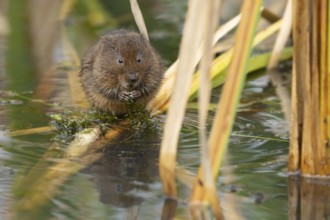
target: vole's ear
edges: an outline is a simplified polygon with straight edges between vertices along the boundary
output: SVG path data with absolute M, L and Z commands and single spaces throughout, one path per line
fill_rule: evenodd
M 110 39 L 109 38 L 105 36 L 101 36 L 100 38 L 100 42 L 103 44 L 109 44 L 110 43 Z
M 146 37 L 141 33 L 139 33 L 140 37 L 141 38 L 146 39 Z
M 148 41 L 145 36 L 141 33 L 139 35 L 139 39 L 141 43 L 147 43 Z
M 110 37 L 104 36 L 102 36 L 101 35 L 100 40 L 103 46 L 106 46 L 108 50 L 109 49 L 114 51 L 116 50 L 115 43 Z
M 144 39 L 145 41 L 149 42 L 148 37 L 149 36 L 145 36 L 143 33 L 139 33 L 140 37 Z

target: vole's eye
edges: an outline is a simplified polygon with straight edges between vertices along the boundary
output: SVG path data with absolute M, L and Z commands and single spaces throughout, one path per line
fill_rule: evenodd
M 137 61 L 139 63 L 143 60 L 141 58 L 137 58 L 136 62 Z
M 123 64 L 124 62 L 125 61 L 121 58 L 119 58 L 118 61 L 119 64 Z

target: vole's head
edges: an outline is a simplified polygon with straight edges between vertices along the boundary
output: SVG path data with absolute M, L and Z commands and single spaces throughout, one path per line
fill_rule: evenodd
M 147 40 L 140 34 L 122 30 L 103 36 L 99 42 L 101 51 L 96 58 L 96 61 L 94 65 L 94 73 L 102 76 L 102 78 L 105 82 L 117 87 L 120 90 L 131 90 L 138 89 L 145 78 L 150 77 L 153 63 L 157 62 L 153 49 Z

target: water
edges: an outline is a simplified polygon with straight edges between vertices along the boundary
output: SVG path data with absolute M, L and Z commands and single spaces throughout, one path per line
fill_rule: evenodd
M 144 131 L 140 133 L 132 132 L 102 147 L 101 155 L 92 165 L 84 167 L 81 171 L 68 176 L 60 174 L 56 177 L 40 183 L 35 178 L 46 178 L 45 173 L 54 168 L 68 145 L 53 140 L 55 133 L 36 134 L 10 138 L 2 132 L 1 138 L 0 167 L 1 177 L 0 185 L 1 193 L 1 218 L 11 219 L 13 215 L 23 219 L 27 218 L 26 213 L 22 207 L 17 207 L 24 198 L 36 194 L 50 193 L 50 198 L 42 199 L 42 204 L 36 201 L 38 209 L 31 213 L 31 219 L 136 219 L 157 219 L 161 216 L 165 198 L 162 191 L 158 173 L 158 156 L 160 144 L 163 116 L 160 116 L 157 128 L 151 131 Z M 237 212 L 249 219 L 287 219 L 287 180 L 284 175 L 286 166 L 286 156 L 288 149 L 287 138 L 280 138 L 288 134 L 284 127 L 274 127 L 284 125 L 278 102 L 273 90 L 268 88 L 261 94 L 251 90 L 254 86 L 250 87 L 248 82 L 244 92 L 244 100 L 251 103 L 242 104 L 236 120 L 226 161 L 222 169 L 218 184 L 220 197 L 226 202 L 227 196 L 234 197 L 238 208 Z M 198 132 L 197 115 L 196 110 L 188 110 L 180 138 L 178 162 L 182 166 L 193 172 L 197 171 L 199 163 Z M 176 215 L 185 219 L 189 216 L 187 208 L 187 200 L 190 189 L 178 182 L 179 199 L 176 211 Z M 38 115 L 38 108 L 32 108 L 27 121 L 32 121 L 46 124 L 47 120 Z M 14 114 L 6 114 L 19 121 L 23 120 L 22 115 Z M 22 104 L 15 106 L 17 111 L 23 111 L 26 107 L 23 100 Z M 2 130 L 9 129 L 10 122 L 1 124 Z M 212 113 L 208 120 L 210 125 L 213 119 Z M 51 188 L 51 184 L 56 185 L 55 193 Z M 64 166 L 69 169 L 73 164 Z M 7 108 L 13 105 L 10 101 Z M 20 99 L 14 96 L 12 100 Z M 39 183 L 41 187 L 35 188 Z M 57 181 L 63 182 L 58 185 Z
M 178 191 L 179 197 L 177 203 L 167 200 L 162 192 L 158 169 L 158 157 L 165 115 L 158 116 L 159 121 L 155 129 L 149 130 L 127 132 L 115 140 L 101 144 L 98 151 L 90 152 L 82 161 L 68 160 L 62 157 L 69 144 L 57 139 L 54 131 L 10 137 L 7 132 L 49 125 L 49 113 L 65 111 L 71 104 L 65 67 L 59 75 L 52 75 L 38 85 L 39 91 L 49 91 L 49 85 L 54 85 L 54 90 L 42 96 L 38 96 L 34 93 L 36 81 L 32 79 L 24 81 L 24 88 L 20 87 L 22 79 L 17 80 L 7 74 L 13 71 L 23 71 L 8 64 L 1 74 L 0 94 L 0 219 L 138 219 L 149 220 L 165 218 L 165 214 L 175 215 L 177 219 L 189 219 L 188 200 L 191 189 L 178 180 Z M 247 81 L 231 137 L 226 158 L 220 172 L 217 184 L 224 214 L 229 219 L 239 216 L 243 219 L 300 219 L 300 215 L 290 215 L 288 191 L 292 191 L 286 172 L 288 147 L 288 129 L 280 110 L 280 105 L 273 88 L 267 85 L 264 77 L 254 74 Z M 152 42 L 168 63 L 174 62 L 177 53 L 182 25 L 184 18 L 185 1 L 162 0 L 153 2 L 149 1 L 141 1 L 141 6 L 146 18 Z M 180 136 L 177 164 L 196 174 L 199 164 L 198 126 L 196 109 L 188 109 Z M 111 24 L 102 24 L 96 29 L 89 26 L 81 1 L 66 23 L 66 30 L 80 55 L 96 39 L 98 34 L 108 29 Z M 133 27 L 127 2 L 119 1 L 104 1 L 109 14 L 115 16 L 119 22 L 120 26 Z M 64 44 L 58 39 L 55 44 L 56 50 L 53 62 L 60 63 L 71 59 Z M 6 56 L 4 48 L 8 48 L 1 37 L 0 55 Z M 207 121 L 210 128 L 214 114 L 212 110 Z M 220 89 L 214 89 L 212 96 L 216 101 Z M 9 48 L 13 54 L 19 53 L 19 49 Z M 49 101 L 40 101 L 39 97 L 47 97 Z M 322 204 L 330 204 L 326 196 Z M 328 192 L 327 183 L 321 186 Z M 22 56 L 14 59 L 26 59 Z M 173 209 L 165 209 L 168 205 Z M 315 199 L 321 198 L 318 194 Z M 30 65 L 29 71 L 33 69 Z

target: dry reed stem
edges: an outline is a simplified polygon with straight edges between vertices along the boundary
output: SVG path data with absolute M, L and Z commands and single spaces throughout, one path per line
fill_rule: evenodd
M 211 77 L 212 81 L 222 73 L 228 66 L 231 60 L 234 48 L 232 48 L 218 57 L 212 61 L 211 70 Z M 253 42 L 253 47 L 254 47 L 269 37 L 277 31 L 278 31 L 281 26 L 282 22 L 282 20 L 280 20 L 266 28 L 258 32 Z M 196 72 L 198 73 L 194 75 L 190 91 L 190 97 L 195 95 L 197 93 L 200 83 L 200 76 L 199 71 Z M 222 74 L 222 81 L 224 81 L 226 74 Z
M 326 51 L 325 46 L 319 46 L 322 45 L 326 45 L 326 38 L 327 30 L 326 17 L 327 13 L 326 0 L 318 0 L 313 2 L 312 15 L 313 22 L 312 41 L 312 50 L 314 55 L 312 57 L 312 91 L 313 103 L 312 107 L 314 111 L 317 111 L 317 114 L 314 114 L 315 118 L 313 122 L 314 130 L 313 134 L 318 134 L 316 138 L 312 141 L 317 146 L 314 151 L 315 154 L 314 163 L 316 163 L 316 170 L 315 174 L 319 175 L 324 176 L 330 175 L 330 161 L 328 153 L 328 149 L 326 145 L 326 128 L 327 126 L 325 122 L 326 117 L 324 109 L 325 109 L 327 96 L 329 94 L 324 93 L 325 88 L 323 79 L 326 74 Z
M 326 70 L 326 80 L 327 84 L 326 85 L 326 89 L 325 94 L 327 94 L 326 114 L 327 130 L 327 146 L 330 147 L 330 25 L 329 27 L 330 21 L 330 4 L 328 1 L 327 3 L 327 20 L 326 24 L 328 24 L 327 29 L 327 56 L 326 63 L 327 61 Z
M 210 66 L 214 55 L 212 51 L 212 46 L 213 34 L 216 28 L 218 22 L 220 11 L 220 0 L 208 0 L 204 9 L 206 12 L 203 21 L 203 26 L 205 27 L 203 31 L 204 35 L 203 38 L 204 40 L 203 45 L 201 62 L 200 66 L 201 70 L 200 74 L 201 78 L 201 85 L 199 89 L 199 97 L 198 101 L 199 111 L 199 140 L 201 151 L 201 164 L 203 164 L 204 171 L 203 182 L 205 183 L 206 195 L 208 201 L 211 201 L 212 210 L 217 219 L 221 219 L 220 205 L 215 184 L 212 177 L 210 160 L 210 156 L 207 133 L 206 128 L 206 123 L 208 112 L 208 105 L 210 101 L 211 90 L 210 75 Z
M 298 88 L 297 81 L 298 74 L 296 70 L 295 65 L 293 65 L 292 75 L 291 94 L 291 105 L 290 126 L 290 144 L 288 156 L 288 171 L 291 172 L 297 172 L 300 168 L 300 159 L 301 150 L 300 146 L 301 142 L 301 138 L 300 134 L 301 130 L 299 119 L 300 118 L 299 113 L 298 104 Z
M 173 92 L 173 87 L 176 73 L 177 69 L 178 60 L 168 68 L 165 74 L 165 78 L 161 88 L 155 99 L 148 104 L 147 108 L 151 113 L 153 115 L 162 113 L 167 110 L 169 102 L 169 98 Z M 218 57 L 212 62 L 211 69 L 211 76 L 212 80 L 220 74 L 226 69 L 231 59 L 232 53 L 232 48 Z M 258 33 L 254 41 L 253 45 L 255 46 L 270 36 L 275 32 L 278 31 L 281 26 L 282 21 L 280 20 L 273 24 Z M 240 16 L 236 16 L 228 22 L 220 27 L 215 34 L 213 41 L 214 44 L 226 34 L 236 26 L 240 19 Z M 198 90 L 199 86 L 199 72 L 193 76 L 193 78 L 190 90 L 190 97 L 194 97 Z M 201 56 L 201 47 L 198 51 L 197 56 L 198 59 L 193 62 L 197 65 L 197 64 Z M 223 74 L 223 79 L 225 76 Z
M 290 35 L 292 27 L 292 0 L 288 0 L 287 3 L 284 14 L 282 19 L 283 21 L 274 45 L 269 63 L 267 67 L 269 69 L 271 69 L 277 66 L 278 64 L 281 52 L 285 46 L 286 43 Z
M 292 101 L 292 109 L 290 129 L 291 133 L 290 138 L 290 151 L 289 156 L 288 167 L 290 172 L 295 172 L 300 168 L 302 156 L 302 150 L 301 146 L 302 142 L 302 131 L 304 110 L 303 103 L 305 96 L 302 89 L 305 75 L 309 75 L 309 50 L 306 46 L 306 42 L 310 41 L 309 40 L 308 29 L 308 20 L 306 20 L 307 13 L 306 11 L 307 5 L 301 5 L 306 3 L 299 4 L 300 0 L 293 0 L 293 39 L 295 47 L 293 57 L 294 62 L 293 65 L 293 72 L 292 95 L 291 99 Z M 297 162 L 299 163 L 297 168 Z
M 268 73 L 271 79 L 273 86 L 275 87 L 277 96 L 281 99 L 281 107 L 285 117 L 285 118 L 288 123 L 290 120 L 290 116 L 291 108 L 290 110 L 291 105 L 290 94 L 287 87 L 282 84 L 284 84 L 282 79 L 278 72 L 273 70 L 271 70 L 277 66 L 280 59 L 280 55 L 290 35 L 292 27 L 292 0 L 288 0 L 285 10 L 281 27 L 274 45 L 269 63 L 267 67 Z
M 326 19 L 327 13 L 326 0 L 319 0 L 313 2 L 312 15 L 313 20 L 312 45 L 311 45 L 313 53 L 312 60 L 312 95 L 313 99 L 312 110 L 318 114 L 314 114 L 313 128 L 314 128 L 313 132 L 312 137 L 314 137 L 313 144 L 315 145 L 314 150 L 315 155 L 314 160 L 316 171 L 314 174 L 324 176 L 330 176 L 330 167 L 329 150 L 326 143 L 327 140 L 326 133 L 327 126 L 326 121 L 325 109 L 327 98 L 328 93 L 324 93 L 326 89 L 325 82 L 322 80 L 326 80 L 326 51 L 325 46 L 319 46 L 322 45 L 327 45 L 326 39 L 327 29 Z
M 205 7 L 203 2 L 190 0 L 189 3 L 185 26 L 184 25 L 183 37 L 181 43 L 179 55 L 178 72 L 174 86 L 173 94 L 170 101 L 170 104 L 166 118 L 164 132 L 161 145 L 160 156 L 160 163 L 159 167 L 160 171 L 160 176 L 163 183 L 163 190 L 169 197 L 177 197 L 175 178 L 175 171 L 177 147 L 178 139 L 189 93 L 189 88 L 194 70 L 195 66 L 191 60 L 197 60 L 196 52 L 201 42 L 202 32 L 201 30 L 202 26 L 200 16 L 205 16 L 201 8 Z M 195 15 L 199 13 L 200 17 Z M 190 33 L 196 33 L 193 35 Z
M 330 74 L 327 69 L 328 55 L 327 51 L 329 46 L 328 36 L 327 36 L 330 28 L 330 24 L 326 22 L 328 20 L 327 16 L 330 16 L 330 12 L 328 9 L 329 1 L 320 1 L 319 8 L 318 13 L 319 11 L 319 33 L 320 35 L 319 40 L 320 50 L 320 59 L 319 63 L 320 67 L 320 115 L 321 135 L 321 139 L 322 143 L 327 143 L 330 137 L 328 134 L 328 127 L 329 121 L 327 120 L 330 115 L 327 108 L 327 102 L 330 105 L 329 101 L 330 91 L 328 83 L 328 79 L 330 76 Z
M 176 168 L 176 178 L 183 184 L 187 187 L 191 189 L 193 188 L 193 185 L 196 179 L 195 174 L 188 170 L 184 167 L 179 165 L 177 165 Z
M 142 13 L 138 4 L 137 0 L 130 0 L 131 11 L 132 11 L 135 21 L 140 31 L 144 37 L 148 40 L 149 40 L 147 29 L 144 21 Z
M 15 131 L 10 132 L 10 134 L 9 134 L 11 137 L 27 135 L 34 134 L 38 133 L 38 134 L 42 133 L 51 132 L 53 130 L 52 127 L 48 126 L 44 126 L 46 127 L 42 127 L 27 129 Z
M 98 128 L 94 128 L 87 132 L 76 133 L 75 138 L 68 146 L 66 152 L 66 156 L 69 157 L 79 158 L 80 157 L 86 153 L 90 146 L 92 144 L 99 138 L 101 134 L 101 130 Z
M 308 89 L 310 93 L 310 99 L 311 105 L 305 108 L 310 108 L 305 112 L 310 112 L 310 116 L 313 118 L 307 118 L 305 119 L 310 120 L 311 128 L 308 132 L 310 136 L 310 146 L 303 146 L 304 149 L 306 147 L 311 148 L 312 154 L 307 156 L 311 157 L 314 168 L 314 172 L 311 170 L 304 174 L 319 174 L 324 175 L 323 169 L 321 168 L 322 164 L 314 160 L 321 159 L 324 153 L 323 148 L 321 143 L 320 116 L 320 81 L 320 50 L 318 47 L 320 42 L 319 41 L 319 9 L 318 5 L 320 1 L 316 0 L 312 4 L 310 8 L 309 15 L 310 22 L 312 28 L 310 33 L 311 41 L 309 45 L 311 52 L 311 61 L 310 65 L 311 71 L 310 81 L 306 81 L 306 84 L 308 84 Z
M 227 63 L 224 61 L 229 58 L 227 57 L 221 57 L 223 58 L 218 57 L 214 61 L 218 59 L 219 58 L 218 62 L 218 66 L 213 61 L 213 65 L 211 69 L 212 81 L 212 88 L 222 85 L 225 80 L 226 72 L 225 73 Z M 264 52 L 266 53 L 257 54 L 253 55 L 250 59 L 247 72 L 249 73 L 266 67 L 271 56 L 270 52 Z M 196 83 L 200 83 L 196 80 L 198 79 L 196 75 L 194 75 L 192 84 L 190 92 L 189 99 L 191 101 L 197 96 L 198 86 Z M 281 54 L 280 59 L 282 61 L 288 60 L 292 58 L 293 50 L 293 48 L 289 47 L 288 47 L 283 50 Z M 198 104 L 194 102 L 190 102 L 189 102 L 187 106 L 190 109 L 198 109 Z M 210 103 L 208 106 L 209 110 L 215 110 L 216 108 L 216 104 L 214 104 Z M 160 107 L 165 111 L 165 106 Z M 221 62 L 220 59 L 224 59 Z M 160 111 L 155 113 L 160 113 Z
M 208 220 L 213 219 L 212 217 L 212 213 L 208 205 L 209 204 L 203 203 L 190 203 L 190 207 L 191 219 L 196 220 Z M 220 219 L 222 219 L 221 217 Z M 219 220 L 218 218 L 217 220 Z
M 330 175 L 330 162 L 328 157 L 329 153 L 326 144 L 327 139 L 326 134 L 327 124 L 324 123 L 327 116 L 326 109 L 328 92 L 327 87 L 324 82 L 327 76 L 325 59 L 326 51 L 320 45 L 327 44 L 326 40 L 327 26 L 324 24 L 326 20 L 327 9 L 325 0 L 318 0 L 312 2 L 294 1 L 294 23 L 293 27 L 295 51 L 294 55 L 293 90 L 292 98 L 293 98 L 293 106 L 297 105 L 293 112 L 295 117 L 291 122 L 291 138 L 289 160 L 289 171 L 296 171 L 300 168 L 303 175 L 311 175 L 326 176 Z
M 159 114 L 167 110 L 169 102 L 170 97 L 173 92 L 175 78 L 176 76 L 179 59 L 177 59 L 167 70 L 165 73 L 164 78 L 161 89 L 160 90 L 155 98 L 148 104 L 147 108 L 153 115 L 155 114 Z M 223 25 L 218 29 L 214 35 L 213 40 L 213 45 L 230 31 L 237 26 L 238 23 L 240 19 L 240 15 L 238 15 Z M 196 58 L 193 62 L 196 66 L 200 59 L 202 55 L 202 47 L 199 47 Z
M 309 32 L 312 24 L 310 22 L 310 7 L 308 3 L 300 1 L 296 3 L 300 10 L 297 10 L 297 14 L 302 14 L 298 17 L 300 22 L 295 26 L 299 26 L 300 32 L 297 32 L 300 42 L 295 42 L 295 49 L 299 47 L 300 49 L 301 56 L 295 60 L 300 63 L 295 64 L 298 72 L 298 65 L 303 68 L 306 68 L 306 70 L 300 73 L 303 79 L 302 90 L 297 92 L 302 94 L 304 98 L 303 105 L 304 112 L 303 113 L 303 121 L 302 142 L 301 169 L 302 173 L 306 173 L 313 174 L 315 171 L 315 167 L 313 162 L 314 152 L 312 149 L 312 140 L 311 134 L 313 127 L 311 118 L 313 118 L 314 113 L 311 109 L 312 105 L 311 88 L 310 84 L 311 80 L 311 68 L 310 66 L 312 58 L 310 54 L 312 53 L 310 46 L 311 37 Z
M 284 81 L 281 75 L 280 76 L 280 72 L 274 69 L 269 69 L 267 73 L 271 79 L 272 84 L 275 88 L 276 94 L 280 100 L 281 108 L 285 118 L 289 125 L 291 110 L 291 103 L 290 92 L 288 86 L 286 86 Z
M 179 59 L 178 59 L 166 70 L 162 86 L 156 97 L 148 104 L 147 109 L 153 114 L 159 114 L 167 110 L 169 99 L 173 91 L 175 76 Z M 230 31 L 234 29 L 237 25 L 241 18 L 241 15 L 237 15 L 226 23 L 221 26 L 215 33 L 213 39 L 213 46 L 224 36 Z M 259 32 L 254 45 L 257 45 L 267 37 L 271 35 L 275 31 L 277 31 L 281 26 L 281 20 L 277 17 L 272 20 L 276 23 L 272 25 L 264 30 Z M 200 47 L 197 54 L 197 58 L 194 62 L 196 66 L 202 55 L 202 48 Z M 192 86 L 192 89 L 196 91 L 190 91 L 190 94 L 195 93 L 197 90 L 198 85 Z M 194 81 L 200 82 L 196 78 L 198 74 L 194 75 Z M 228 62 L 229 64 L 229 59 Z
M 256 25 L 259 18 L 259 14 L 262 1 L 258 0 L 256 1 L 244 1 L 242 9 L 242 18 L 236 34 L 234 52 L 233 58 L 228 71 L 228 76 L 224 85 L 221 99 L 218 104 L 218 110 L 214 119 L 210 139 L 212 171 L 214 180 L 216 178 L 228 140 L 236 112 L 236 108 L 244 82 L 245 76 L 245 72 L 247 68 L 248 59 L 250 55 L 250 48 L 251 50 Z M 203 169 L 199 169 L 199 174 L 190 199 L 192 201 L 205 201 L 205 188 L 201 178 L 203 175 Z

